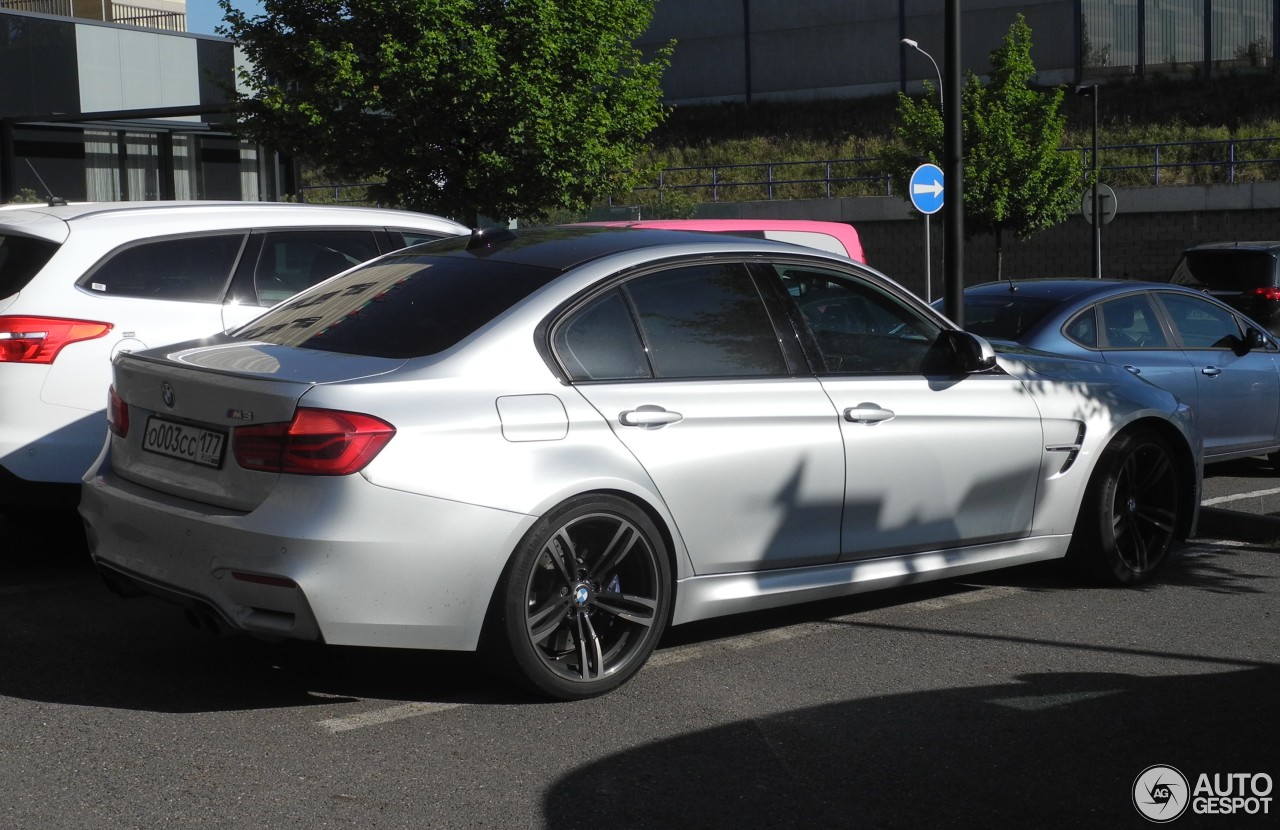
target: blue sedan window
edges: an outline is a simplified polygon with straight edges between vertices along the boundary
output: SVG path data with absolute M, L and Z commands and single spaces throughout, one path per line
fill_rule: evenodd
M 1210 302 L 1194 297 L 1181 296 L 1170 293 L 1162 295 L 1162 300 L 1183 345 L 1188 348 L 1231 348 L 1240 343 L 1241 332 L 1234 316 L 1228 311 Z
M 1076 316 L 1064 327 L 1063 332 L 1067 338 L 1086 348 L 1095 349 L 1099 346 L 1096 307 L 1090 307 Z
M 1100 309 L 1106 344 L 1109 348 L 1121 350 L 1135 349 L 1166 348 L 1168 344 L 1150 297 L 1144 294 L 1135 294 L 1102 303 Z

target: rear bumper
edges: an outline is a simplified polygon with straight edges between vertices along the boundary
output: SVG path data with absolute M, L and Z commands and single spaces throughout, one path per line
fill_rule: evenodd
M 271 498 L 251 513 L 239 513 L 170 497 L 119 478 L 106 465 L 86 480 L 80 507 L 93 560 L 110 580 L 177 603 L 228 628 L 270 638 L 321 640 L 329 644 L 473 651 L 477 644 L 493 591 L 510 554 L 535 518 L 376 487 L 359 476 L 292 481 L 286 476 Z
M 232 616 L 227 615 L 225 608 L 205 598 L 127 571 L 102 560 L 95 560 L 99 573 L 112 591 L 123 597 L 148 595 L 178 605 L 186 611 L 190 620 L 217 633 L 246 632 L 262 637 L 307 640 L 322 640 L 319 627 L 302 593 L 296 587 L 276 586 L 276 591 L 266 591 L 257 599 L 242 591 Z

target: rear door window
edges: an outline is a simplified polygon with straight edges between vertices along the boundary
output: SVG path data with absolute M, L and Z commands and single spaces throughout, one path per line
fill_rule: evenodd
M 788 369 L 776 333 L 762 299 L 744 265 L 724 263 L 677 268 L 629 281 L 625 288 L 635 308 L 656 377 L 665 378 L 760 376 L 786 376 Z
M 672 268 L 634 278 L 585 305 L 557 328 L 552 341 L 559 361 L 574 381 L 604 380 L 769 377 L 788 375 L 789 367 L 778 341 L 778 335 L 755 281 L 743 263 L 707 263 Z
M 1144 294 L 1135 294 L 1102 303 L 1098 306 L 1102 322 L 1102 332 L 1107 349 L 1120 350 L 1167 348 L 1169 344 L 1151 298 Z
M 255 296 L 258 305 L 273 305 L 340 272 L 373 258 L 379 254 L 374 232 L 370 230 L 328 230 L 265 232 L 254 271 Z
M 192 302 L 220 302 L 245 240 L 245 232 L 230 233 L 146 241 L 111 253 L 78 282 L 78 286 L 92 293 L 113 296 Z

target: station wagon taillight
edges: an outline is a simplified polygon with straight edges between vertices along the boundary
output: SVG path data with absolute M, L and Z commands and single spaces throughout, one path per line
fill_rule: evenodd
M 69 344 L 101 337 L 112 329 L 112 323 L 59 318 L 26 316 L 0 316 L 0 362 L 40 364 L 51 364 L 61 349 Z
M 1265 286 L 1254 289 L 1251 293 L 1255 296 L 1266 301 L 1280 301 L 1280 287 L 1269 286 Z
M 355 473 L 368 464 L 394 436 L 395 428 L 382 420 L 366 414 L 311 408 L 298 408 L 292 421 L 238 427 L 233 430 L 233 450 L 237 463 L 245 469 L 281 473 L 340 476 Z

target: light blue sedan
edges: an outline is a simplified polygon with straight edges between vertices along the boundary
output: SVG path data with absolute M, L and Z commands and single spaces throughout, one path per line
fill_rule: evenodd
M 1280 349 L 1263 326 L 1201 292 L 1172 285 L 1108 279 L 1035 279 L 996 282 L 970 287 L 964 292 L 964 322 L 967 330 L 987 338 L 1000 349 L 1013 343 L 1039 350 L 1117 365 L 1172 393 L 1193 409 L 1203 439 L 1205 463 L 1266 454 L 1274 468 L 1280 469 Z

